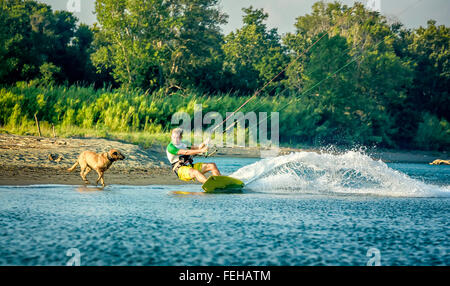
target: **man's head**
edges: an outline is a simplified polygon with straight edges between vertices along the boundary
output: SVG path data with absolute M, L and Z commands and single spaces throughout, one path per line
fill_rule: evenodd
M 173 144 L 177 145 L 181 143 L 182 136 L 183 134 L 183 130 L 181 128 L 177 128 L 172 131 L 171 140 Z

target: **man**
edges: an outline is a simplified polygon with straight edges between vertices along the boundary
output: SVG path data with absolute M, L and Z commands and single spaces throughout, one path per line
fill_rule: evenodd
M 207 152 L 207 146 L 203 143 L 198 146 L 193 146 L 189 149 L 186 144 L 181 142 L 183 133 L 182 128 L 177 128 L 172 131 L 171 142 L 166 149 L 167 157 L 172 165 L 172 169 L 179 179 L 185 181 L 189 181 L 196 180 L 203 184 L 207 179 L 205 176 L 206 173 L 211 172 L 213 176 L 220 176 L 221 174 L 215 163 L 193 163 L 193 155 L 201 154 Z

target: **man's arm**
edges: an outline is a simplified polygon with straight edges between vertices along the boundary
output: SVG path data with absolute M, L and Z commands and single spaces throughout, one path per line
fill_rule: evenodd
M 207 147 L 200 148 L 198 148 L 189 150 L 187 149 L 180 149 L 177 153 L 177 155 L 186 155 L 190 156 L 200 154 L 207 152 Z
M 198 146 L 191 146 L 190 149 L 193 150 L 198 150 L 202 149 L 207 145 L 204 143 L 202 143 Z
M 190 156 L 199 154 L 207 152 L 207 147 L 203 144 L 193 149 L 180 149 L 175 146 L 171 143 L 170 143 L 167 148 L 167 150 L 170 154 L 175 155 L 186 155 Z

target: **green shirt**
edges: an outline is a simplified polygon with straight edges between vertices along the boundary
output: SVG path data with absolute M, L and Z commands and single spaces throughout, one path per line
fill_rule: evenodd
M 179 150 L 184 149 L 189 149 L 185 143 L 181 143 L 178 145 L 176 145 L 172 143 L 171 143 L 167 146 L 166 151 L 166 152 L 169 162 L 172 164 L 176 163 L 179 159 L 180 154 L 179 156 L 178 154 Z

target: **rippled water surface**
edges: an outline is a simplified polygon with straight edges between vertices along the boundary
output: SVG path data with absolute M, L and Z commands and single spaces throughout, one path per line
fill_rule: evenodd
M 364 162 L 354 158 L 355 164 L 342 166 L 334 170 L 325 167 L 319 170 L 312 163 L 314 158 L 303 158 L 300 166 L 296 158 L 287 158 L 286 168 L 293 172 L 281 170 L 272 162 L 270 168 L 250 176 L 244 168 L 237 172 L 252 178 L 246 180 L 248 188 L 243 194 L 221 195 L 172 195 L 171 191 L 181 190 L 199 192 L 200 185 L 174 186 L 109 186 L 102 190 L 89 187 L 49 185 L 41 186 L 0 186 L 0 265 L 65 265 L 70 258 L 67 254 L 68 249 L 75 248 L 81 252 L 81 265 L 365 265 L 369 259 L 366 254 L 371 247 L 380 250 L 381 265 L 450 265 L 450 224 L 448 187 L 450 183 L 450 168 L 410 164 L 372 165 L 378 171 L 364 172 Z M 257 159 L 214 159 L 228 175 L 253 162 L 252 172 L 261 167 Z M 413 185 L 418 185 L 416 192 L 407 192 Z M 391 177 L 395 178 L 388 185 L 384 181 Z M 282 184 L 275 178 L 282 178 L 288 186 Z M 393 196 L 389 196 L 389 188 L 398 188 L 392 190 Z M 328 191 L 322 190 L 329 183 Z M 379 175 L 384 180 L 376 180 Z

